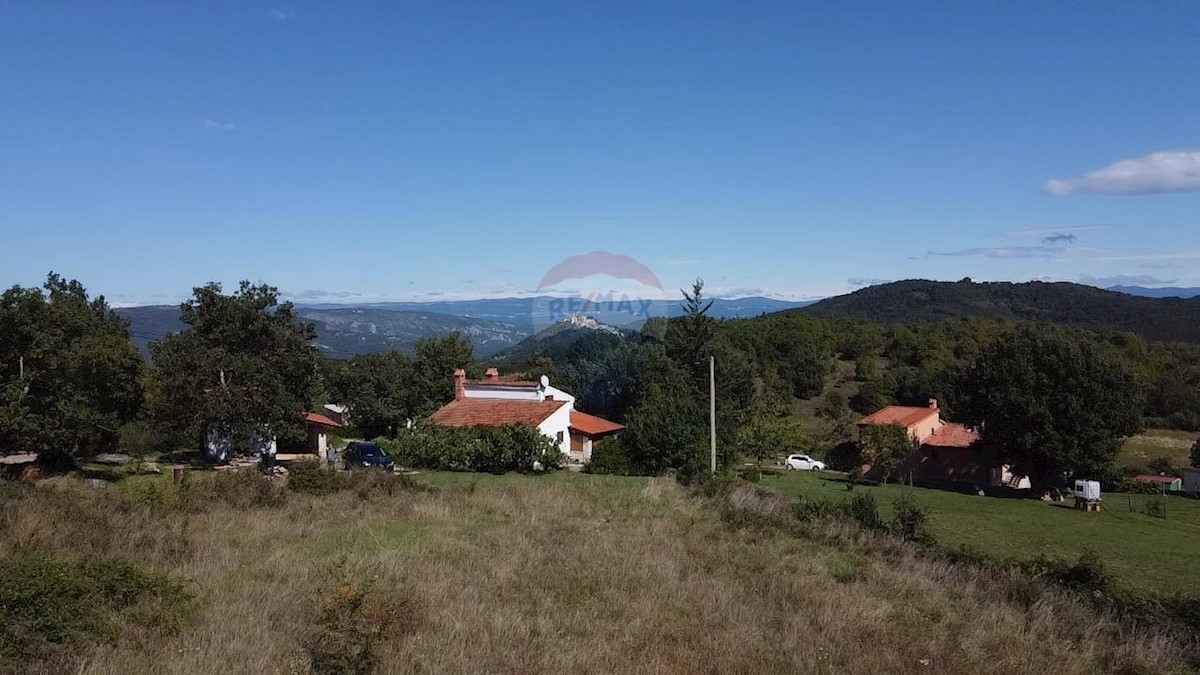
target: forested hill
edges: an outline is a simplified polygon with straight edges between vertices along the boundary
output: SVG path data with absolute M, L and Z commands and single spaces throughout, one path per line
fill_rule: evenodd
M 1200 339 L 1200 298 L 1183 299 L 1139 297 L 1078 284 L 1034 282 L 1020 283 L 995 282 L 977 283 L 967 280 L 956 282 L 940 282 L 924 280 L 908 280 L 868 287 L 846 295 L 826 299 L 798 311 L 819 315 L 858 318 L 885 324 L 910 323 L 960 317 L 1039 320 L 1096 330 L 1109 328 L 1137 333 L 1153 340 L 1199 343 Z

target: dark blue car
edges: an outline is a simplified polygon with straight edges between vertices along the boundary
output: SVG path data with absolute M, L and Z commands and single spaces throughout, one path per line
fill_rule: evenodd
M 377 443 L 355 441 L 350 443 L 344 451 L 344 462 L 346 469 L 351 470 L 365 468 L 374 468 L 393 471 L 395 467 L 395 463 Z

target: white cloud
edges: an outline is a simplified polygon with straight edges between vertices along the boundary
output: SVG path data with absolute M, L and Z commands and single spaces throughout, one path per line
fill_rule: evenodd
M 266 10 L 265 14 L 267 18 L 278 21 L 287 21 L 295 18 L 295 11 L 291 9 L 286 9 L 275 8 Z
M 1000 232 L 1000 234 L 1013 237 L 1030 238 L 1040 238 L 1061 233 L 1073 233 L 1114 229 L 1117 225 L 1107 224 L 1091 224 L 1089 225 L 1073 225 L 1049 227 L 1032 227 L 1012 229 Z
M 1039 246 L 1015 246 L 975 247 L 949 251 L 928 251 L 926 256 L 952 257 L 985 257 L 1002 259 L 1050 258 L 1065 252 L 1065 248 L 1061 246 L 1041 245 Z
M 1105 167 L 1074 178 L 1051 180 L 1046 183 L 1045 189 L 1048 193 L 1056 195 L 1080 194 L 1137 195 L 1178 192 L 1200 192 L 1200 150 L 1185 150 L 1181 149 L 1153 153 L 1144 157 L 1122 160 Z
M 890 279 L 859 277 L 853 277 L 846 280 L 851 287 L 857 288 L 891 283 Z
M 203 129 L 207 131 L 230 132 L 237 130 L 237 126 L 233 123 L 219 122 L 209 119 L 203 119 L 201 123 Z

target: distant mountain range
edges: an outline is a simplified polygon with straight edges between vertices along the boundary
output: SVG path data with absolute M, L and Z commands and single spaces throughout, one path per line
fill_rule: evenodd
M 1141 297 L 1162 298 L 1168 298 L 1172 297 L 1185 299 L 1200 296 L 1200 288 L 1176 287 L 1166 287 L 1154 288 L 1138 286 L 1110 286 L 1107 290 Z
M 969 317 L 1040 320 L 1090 329 L 1111 329 L 1134 332 L 1154 340 L 1188 342 L 1200 342 L 1200 298 L 1145 297 L 1078 284 L 1033 282 L 1024 283 L 908 280 L 868 287 L 846 295 L 829 298 L 799 310 L 817 315 L 853 317 L 886 324 L 935 321 L 956 317 Z
M 678 301 L 654 300 L 643 305 L 585 304 L 582 300 L 542 297 L 422 302 L 396 302 L 347 305 L 327 304 L 297 305 L 298 315 L 316 325 L 318 347 L 329 356 L 340 358 L 361 354 L 397 350 L 411 352 L 417 341 L 457 332 L 472 343 L 478 356 L 486 358 L 515 345 L 544 327 L 553 326 L 573 308 L 603 324 L 627 327 L 638 326 L 647 316 L 678 316 L 683 312 Z M 176 304 L 120 308 L 116 312 L 129 320 L 134 343 L 146 353 L 148 343 L 187 328 L 179 319 Z M 716 318 L 745 318 L 806 306 L 809 302 L 790 302 L 761 297 L 715 299 L 709 313 Z

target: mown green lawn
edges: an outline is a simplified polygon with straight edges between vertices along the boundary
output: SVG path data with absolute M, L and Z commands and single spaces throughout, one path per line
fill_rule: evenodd
M 1069 508 L 1069 504 L 1051 504 L 1032 499 L 1008 499 L 959 494 L 945 491 L 891 485 L 874 487 L 856 486 L 854 490 L 874 493 L 886 518 L 891 515 L 891 502 L 908 489 L 917 501 L 930 509 L 933 530 L 940 545 L 952 547 L 965 546 L 1005 559 L 1029 559 L 1039 554 L 1072 560 L 1089 547 L 1098 554 L 1119 584 L 1138 589 L 1197 595 L 1200 582 L 1200 501 L 1177 497 L 1166 498 L 1167 518 L 1146 516 L 1142 511 L 1144 501 L 1155 498 L 1141 495 L 1105 494 L 1105 511 L 1089 514 Z M 760 485 L 789 496 L 836 500 L 847 499 L 852 494 L 838 475 L 799 472 L 764 476 Z

